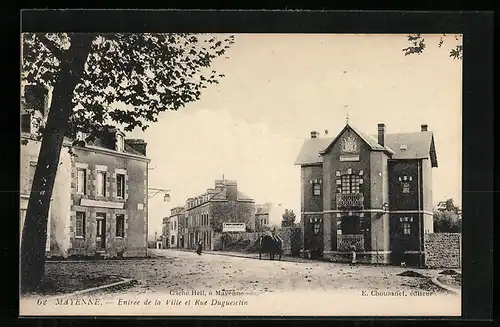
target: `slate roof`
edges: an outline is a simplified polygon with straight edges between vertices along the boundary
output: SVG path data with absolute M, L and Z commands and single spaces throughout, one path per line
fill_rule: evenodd
M 210 200 L 226 200 L 227 198 L 227 188 L 224 187 L 222 190 L 211 197 L 210 196 Z M 237 200 L 240 201 L 254 201 L 254 199 L 242 192 L 238 190 L 237 191 Z
M 386 151 L 392 159 L 422 159 L 431 158 L 432 167 L 437 167 L 437 159 L 434 142 L 433 132 L 429 131 L 421 132 L 385 134 L 385 146 L 383 147 L 378 143 L 377 136 L 364 134 L 364 133 L 349 125 L 348 125 L 334 138 L 310 138 L 305 140 L 294 165 L 312 165 L 321 164 L 323 160 L 321 154 L 329 149 L 336 141 L 346 128 L 350 128 L 364 140 L 369 145 L 372 150 L 379 151 Z M 406 145 L 406 149 L 401 148 L 402 145 Z
M 146 156 L 133 148 L 129 145 L 125 144 L 124 149 L 126 153 L 128 153 L 140 156 L 146 157 Z

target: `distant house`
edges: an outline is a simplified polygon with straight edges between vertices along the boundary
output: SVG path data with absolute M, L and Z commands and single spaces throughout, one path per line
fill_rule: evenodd
M 163 235 L 165 240 L 166 246 L 172 248 L 176 248 L 180 247 L 179 230 L 180 230 L 179 221 L 184 218 L 184 206 L 178 206 L 171 209 L 171 213 L 169 217 L 164 218 L 164 230 Z
M 209 250 L 214 248 L 214 233 L 222 231 L 223 222 L 245 222 L 248 231 L 253 231 L 255 228 L 255 204 L 254 200 L 238 190 L 237 182 L 223 179 L 215 181 L 214 188 L 209 188 L 203 194 L 193 197 L 187 199 L 184 209 L 184 221 L 179 225 L 182 225 L 182 237 L 184 248 L 194 249 L 199 241 L 202 241 L 203 249 Z
M 358 260 L 375 263 L 397 263 L 404 255 L 407 265 L 411 262 L 418 264 L 423 262 L 424 248 L 424 233 L 433 233 L 432 194 L 432 168 L 437 167 L 437 159 L 433 132 L 427 130 L 427 125 L 422 125 L 419 132 L 388 134 L 384 124 L 378 124 L 378 135 L 373 137 L 362 132 L 347 123 L 335 138 L 320 138 L 317 132 L 311 132 L 311 137 L 304 142 L 295 164 L 301 166 L 301 205 L 304 240 L 303 252 L 307 255 L 316 255 L 336 259 L 348 256 L 353 247 L 358 251 Z
M 123 256 L 145 256 L 147 249 L 148 194 L 147 187 L 149 160 L 146 155 L 146 143 L 142 140 L 133 140 L 125 139 L 125 133 L 115 129 L 102 130 L 102 135 L 94 142 L 72 148 L 74 156 L 67 152 L 73 140 L 65 139 L 57 172 L 49 215 L 47 245 L 47 256 L 98 255 L 106 257 Z M 21 110 L 21 139 L 28 141 L 27 145 L 21 145 L 20 198 L 21 229 L 23 228 L 29 197 L 31 190 L 41 142 L 36 140 L 33 136 L 46 119 L 49 110 L 48 91 L 42 87 L 30 85 L 25 87 L 25 98 Z M 84 134 L 78 135 L 84 140 Z
M 270 203 L 264 203 L 266 204 L 261 204 L 254 206 L 256 207 L 255 218 L 255 230 L 258 231 L 263 231 L 270 226 L 270 219 L 272 204 Z

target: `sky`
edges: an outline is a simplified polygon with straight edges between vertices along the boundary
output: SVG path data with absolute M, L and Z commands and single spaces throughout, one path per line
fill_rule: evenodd
M 162 194 L 151 198 L 149 204 L 149 235 L 161 234 L 161 222 L 173 206 L 183 205 L 187 197 L 198 195 L 213 186 L 213 180 L 223 178 L 237 180 L 239 190 L 254 198 L 257 203 L 271 202 L 276 207 L 293 209 L 300 220 L 300 167 L 293 165 L 304 140 L 316 129 L 322 137 L 327 129 L 330 137 L 335 136 L 345 126 L 347 112 L 350 124 L 368 134 L 377 134 L 377 123 L 385 123 L 387 133 L 420 131 L 420 124 L 427 124 L 434 135 L 439 167 L 433 169 L 433 194 L 434 202 L 451 198 L 461 207 L 461 162 L 462 132 L 461 122 L 462 100 L 462 61 L 449 58 L 448 53 L 457 43 L 455 36 L 446 35 L 442 48 L 438 47 L 440 35 L 424 35 L 428 47 L 422 55 L 404 56 L 402 49 L 409 45 L 405 35 L 374 35 L 236 34 L 234 43 L 228 51 L 228 59 L 218 58 L 211 67 L 226 76 L 220 82 L 205 89 L 200 100 L 179 110 L 162 113 L 146 132 L 135 131 L 127 137 L 143 138 L 147 143 L 148 156 L 151 160 L 149 175 L 149 187 L 170 189 L 171 202 L 164 202 Z M 280 223 L 278 214 L 273 222 Z

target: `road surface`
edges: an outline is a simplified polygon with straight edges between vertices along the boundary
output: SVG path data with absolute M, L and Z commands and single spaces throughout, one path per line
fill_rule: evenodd
M 299 262 L 263 260 L 205 253 L 201 255 L 192 252 L 168 250 L 152 250 L 153 258 L 145 259 L 110 260 L 70 262 L 48 262 L 46 268 L 47 273 L 73 280 L 95 276 L 111 276 L 135 279 L 136 284 L 119 289 L 114 289 L 69 297 L 81 302 L 60 301 L 60 296 L 47 300 L 47 304 L 39 305 L 36 299 L 22 299 L 20 304 L 24 314 L 43 315 L 139 315 L 276 315 L 357 316 L 396 315 L 411 316 L 415 315 L 450 316 L 461 314 L 460 297 L 443 291 L 430 282 L 430 278 L 397 276 L 408 268 L 364 265 L 354 266 L 347 264 L 299 260 Z M 73 303 L 82 303 L 83 298 L 95 299 L 100 305 L 73 305 Z M 422 274 L 430 277 L 437 271 L 417 270 Z
M 427 279 L 397 276 L 397 274 L 408 269 L 396 267 L 378 267 L 366 265 L 353 266 L 346 264 L 310 261 L 306 263 L 301 263 L 282 261 L 259 260 L 228 256 L 208 254 L 204 253 L 200 256 L 193 252 L 166 249 L 150 251 L 156 258 L 151 260 L 111 261 L 105 263 L 107 272 L 118 270 L 127 277 L 135 279 L 139 282 L 133 287 L 126 290 L 127 294 L 134 293 L 140 294 L 156 292 L 164 293 L 174 289 L 190 290 L 211 289 L 235 290 L 249 294 L 272 292 L 304 290 L 310 291 L 353 290 L 360 290 L 364 289 L 373 290 L 426 290 L 434 292 L 442 292 L 439 288 L 432 285 Z M 422 274 L 432 275 L 431 271 L 419 270 Z

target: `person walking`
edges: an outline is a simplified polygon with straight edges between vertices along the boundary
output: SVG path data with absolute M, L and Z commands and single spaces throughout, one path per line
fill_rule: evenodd
M 201 255 L 202 251 L 202 241 L 200 240 L 199 242 L 198 240 L 196 253 L 199 255 Z

